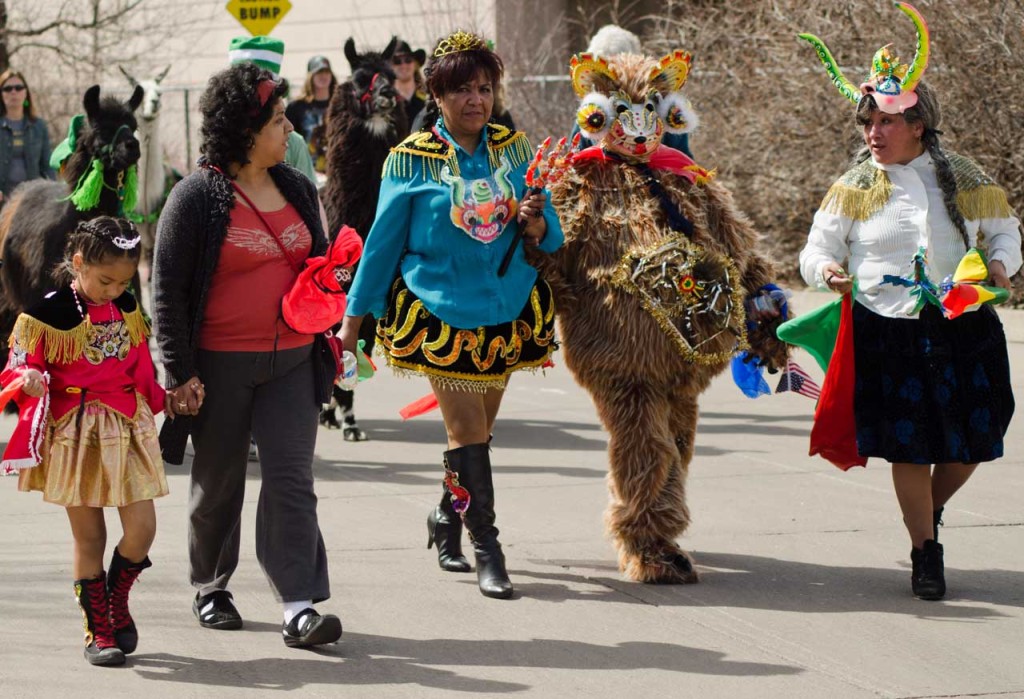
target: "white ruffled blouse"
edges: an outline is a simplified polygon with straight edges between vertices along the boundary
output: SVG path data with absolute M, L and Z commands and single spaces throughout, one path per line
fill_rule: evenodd
M 886 172 L 893 186 L 893 194 L 883 208 L 862 222 L 820 209 L 815 215 L 806 245 L 799 257 L 801 274 L 808 284 L 826 288 L 821 269 L 828 263 L 848 261 L 846 271 L 858 280 L 857 301 L 880 315 L 897 318 L 916 317 L 917 298 L 911 296 L 909 288 L 882 282 L 885 275 L 913 278 L 914 257 L 920 248 L 926 248 L 927 277 L 937 284 L 953 273 L 966 251 L 961 237 L 947 213 L 931 156 L 927 152 L 905 165 L 888 165 L 874 162 L 875 167 Z M 979 231 L 983 233 L 988 260 L 1002 262 L 1009 276 L 1015 274 L 1022 265 L 1020 223 L 1016 217 L 965 220 L 970 245 L 976 245 Z

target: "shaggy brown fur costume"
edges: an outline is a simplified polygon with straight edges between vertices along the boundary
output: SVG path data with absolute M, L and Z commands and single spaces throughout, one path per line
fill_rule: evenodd
M 579 384 L 590 392 L 609 436 L 610 500 L 605 522 L 619 552 L 620 568 L 633 580 L 652 583 L 692 583 L 699 579 L 688 554 L 674 543 L 691 522 L 686 502 L 686 477 L 693 454 L 699 396 L 726 366 L 728 359 L 707 364 L 685 361 L 674 343 L 636 297 L 610 282 L 625 253 L 646 248 L 672 234 L 660 202 L 651 194 L 639 171 L 619 161 L 579 160 L 550 191 L 565 232 L 565 245 L 552 256 L 538 258 L 538 265 L 554 290 L 564 358 Z M 726 188 L 702 178 L 693 184 L 685 177 L 661 171 L 655 176 L 695 229 L 691 240 L 706 251 L 728 255 L 739 270 L 741 287 L 749 294 L 775 279 L 772 264 L 754 249 L 758 238 L 750 222 L 736 208 Z M 651 89 L 648 78 L 656 62 L 636 57 L 616 64 L 621 86 L 640 104 Z M 771 364 L 785 362 L 785 347 L 768 332 L 752 338 L 753 354 L 772 357 Z

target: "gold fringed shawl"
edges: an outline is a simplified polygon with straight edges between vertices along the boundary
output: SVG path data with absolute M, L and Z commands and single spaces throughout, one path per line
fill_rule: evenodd
M 447 165 L 454 176 L 461 176 L 457 159 L 455 146 L 439 136 L 435 129 L 415 132 L 392 149 L 383 166 L 383 175 L 404 179 L 409 179 L 419 172 L 424 179 L 428 178 L 440 183 L 442 166 Z M 499 168 L 502 155 L 513 169 L 528 161 L 533 154 L 530 144 L 524 133 L 496 124 L 488 124 L 486 128 L 489 160 L 492 168 Z
M 870 159 L 855 166 L 842 175 L 826 194 L 819 209 L 859 221 L 866 220 L 883 208 L 892 195 L 893 187 L 885 171 L 876 168 Z M 951 165 L 957 184 L 957 206 L 965 219 L 972 220 L 987 218 L 1005 218 L 1015 215 L 1004 192 L 972 159 L 947 151 L 947 157 Z
M 93 330 L 92 322 L 87 319 L 70 329 L 62 330 L 52 326 L 26 313 L 21 313 L 17 320 L 9 342 L 11 349 L 16 346 L 30 354 L 36 351 L 41 339 L 44 347 L 44 359 L 48 363 L 70 364 L 82 357 Z M 137 305 L 134 310 L 122 314 L 132 347 L 144 343 L 150 332 L 150 326 Z

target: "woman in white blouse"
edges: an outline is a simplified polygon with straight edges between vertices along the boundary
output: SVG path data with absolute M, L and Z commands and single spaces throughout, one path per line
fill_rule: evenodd
M 916 103 L 901 113 L 881 110 L 870 90 L 860 97 L 856 114 L 866 146 L 855 159 L 853 167 L 833 185 L 816 215 L 799 263 L 806 282 L 846 294 L 856 287 L 853 320 L 856 375 L 855 410 L 858 453 L 891 461 L 896 494 L 912 544 L 912 590 L 921 599 L 940 599 L 945 593 L 943 550 L 937 539 L 943 506 L 970 477 L 979 463 L 1003 456 L 1003 438 L 1014 410 L 1004 332 L 995 312 L 990 305 L 950 320 L 921 292 L 922 273 L 937 286 L 954 272 L 962 256 L 983 237 L 987 252 L 991 284 L 1010 290 L 1010 278 L 1021 266 L 1020 222 L 1015 218 L 1002 190 L 971 160 L 942 149 L 939 142 L 940 107 L 932 89 L 919 82 Z

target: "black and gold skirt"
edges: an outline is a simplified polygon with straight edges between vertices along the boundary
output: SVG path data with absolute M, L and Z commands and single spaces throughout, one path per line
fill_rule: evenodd
M 389 364 L 396 372 L 430 377 L 446 388 L 476 392 L 505 388 L 508 376 L 515 370 L 540 368 L 557 347 L 554 337 L 554 306 L 551 289 L 544 280 L 538 280 L 518 317 L 512 321 L 470 329 L 455 328 L 430 313 L 419 298 L 409 290 L 400 275 L 392 287 L 387 313 L 378 321 L 377 332 L 381 348 Z

